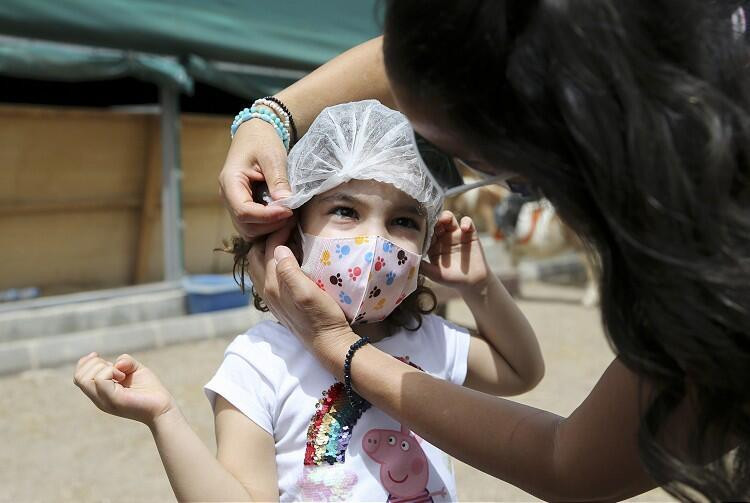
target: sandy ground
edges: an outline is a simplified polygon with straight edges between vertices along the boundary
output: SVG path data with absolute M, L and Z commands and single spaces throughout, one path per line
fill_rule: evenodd
M 173 496 L 148 430 L 143 425 L 100 413 L 72 383 L 73 365 L 0 378 L 0 501 L 19 502 L 55 501 L 68 502 L 150 502 L 173 501 Z M 613 357 L 602 333 L 597 310 L 585 309 L 577 303 L 583 291 L 574 288 L 535 284 L 524 286 L 524 298 L 519 304 L 535 328 L 541 343 L 547 366 L 546 377 L 538 387 L 517 400 L 564 415 L 569 414 L 588 393 Z M 136 357 L 152 368 L 176 397 L 184 413 L 207 445 L 214 446 L 212 413 L 201 389 L 220 362 L 229 339 L 215 339 L 136 353 Z M 528 494 L 456 461 L 460 500 L 466 501 L 536 501 Z M 466 320 L 468 312 L 460 302 L 449 305 L 448 317 L 459 322 Z M 638 501 L 671 501 L 663 491 L 655 490 L 639 497 Z

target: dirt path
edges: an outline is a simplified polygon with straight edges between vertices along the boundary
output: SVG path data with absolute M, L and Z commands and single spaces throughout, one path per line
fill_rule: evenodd
M 0 378 L 0 501 L 19 502 L 55 501 L 60 502 L 150 502 L 173 501 L 173 496 L 148 430 L 142 425 L 106 415 L 98 411 L 72 383 L 72 365 Z M 587 394 L 613 357 L 602 334 L 597 311 L 583 308 L 577 303 L 581 290 L 545 285 L 530 285 L 523 290 L 527 298 L 519 303 L 537 331 L 547 364 L 546 377 L 539 387 L 517 400 L 564 415 L 569 414 Z M 175 396 L 186 416 L 207 445 L 214 446 L 212 414 L 201 390 L 220 362 L 229 339 L 216 339 L 147 351 L 134 355 L 154 370 Z M 528 501 L 534 498 L 520 490 L 457 462 L 456 467 L 460 498 L 464 501 Z M 462 304 L 452 303 L 447 316 L 458 322 L 465 320 L 468 313 Z M 669 497 L 660 490 L 640 496 L 639 501 L 670 501 Z

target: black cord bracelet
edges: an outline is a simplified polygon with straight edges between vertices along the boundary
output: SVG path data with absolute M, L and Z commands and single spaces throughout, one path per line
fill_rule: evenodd
M 288 115 L 291 132 L 291 138 L 290 147 L 296 143 L 298 139 L 298 135 L 295 123 L 292 114 L 283 102 L 277 98 L 273 96 L 266 96 L 264 99 L 271 101 L 279 105 L 283 111 Z
M 344 366 L 344 385 L 345 391 L 350 402 L 353 406 L 359 410 L 360 414 L 370 406 L 369 402 L 360 396 L 352 389 L 351 378 L 351 363 L 355 352 L 363 346 L 371 342 L 367 336 L 361 338 L 350 346 L 345 359 Z

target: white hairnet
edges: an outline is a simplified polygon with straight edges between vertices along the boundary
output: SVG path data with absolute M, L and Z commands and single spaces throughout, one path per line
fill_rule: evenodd
M 374 99 L 337 105 L 324 109 L 312 124 L 308 131 L 290 151 L 288 159 L 288 177 L 292 193 L 290 197 L 274 202 L 293 209 L 301 206 L 315 196 L 353 179 L 370 180 L 391 184 L 420 203 L 426 211 L 427 233 L 423 253 L 429 245 L 437 217 L 442 207 L 443 193 L 427 171 L 416 150 L 410 125 L 404 115 L 383 105 Z

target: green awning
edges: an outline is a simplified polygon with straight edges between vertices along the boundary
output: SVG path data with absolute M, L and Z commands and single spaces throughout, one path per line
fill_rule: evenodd
M 68 81 L 94 80 L 130 76 L 157 83 L 173 85 L 185 92 L 191 92 L 194 79 L 244 97 L 271 93 L 297 79 L 301 75 L 347 49 L 381 33 L 377 12 L 377 0 L 327 0 L 323 3 L 304 0 L 288 0 L 277 2 L 226 0 L 209 2 L 201 0 L 4 0 L 0 5 L 0 34 L 11 36 L 0 39 L 0 74 L 28 78 Z M 58 42 L 47 45 L 41 41 Z

